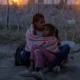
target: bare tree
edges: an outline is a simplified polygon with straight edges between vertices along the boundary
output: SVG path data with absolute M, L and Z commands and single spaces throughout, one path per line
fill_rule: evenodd
M 65 2 L 65 6 L 66 4 L 67 6 L 68 0 L 65 0 L 64 4 Z
M 60 0 L 59 4 L 63 5 L 64 4 L 64 0 Z
M 60 0 L 58 5 L 57 6 L 58 9 L 60 9 L 67 6 L 67 4 L 68 0 Z
M 67 5 L 68 0 L 60 0 L 60 4 L 63 5 L 63 4 Z
M 35 0 L 29 0 L 28 2 L 29 6 L 30 4 L 34 4 L 35 2 Z
M 37 2 L 41 3 L 44 3 L 44 0 L 40 0 Z

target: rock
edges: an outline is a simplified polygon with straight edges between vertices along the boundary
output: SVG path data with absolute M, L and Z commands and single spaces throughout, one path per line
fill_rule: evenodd
M 62 41 L 61 44 L 62 45 L 68 44 L 70 46 L 71 50 L 71 52 L 75 52 L 74 51 L 76 52 L 80 50 L 80 44 L 76 44 L 75 42 L 71 41 Z
M 80 50 L 80 44 L 76 44 L 74 48 L 73 47 L 73 51 L 77 52 L 78 51 Z

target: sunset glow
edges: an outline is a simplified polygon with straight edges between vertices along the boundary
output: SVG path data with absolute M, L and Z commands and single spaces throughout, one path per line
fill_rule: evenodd
M 11 5 L 15 4 L 19 6 L 20 6 L 25 4 L 23 0 L 9 0 L 9 4 Z M 29 0 L 26 0 L 27 4 Z
M 19 6 L 27 4 L 36 3 L 37 3 L 38 0 L 0 0 L 0 5 L 4 5 L 8 4 L 8 1 L 10 5 L 14 5 L 15 4 Z M 76 5 L 74 4 L 80 5 L 80 0 L 68 0 L 68 4 L 71 4 Z M 52 0 L 44 0 L 44 2 L 44 4 L 52 4 L 52 1 L 51 3 Z M 59 3 L 60 0 L 54 0 L 54 3 L 57 3 L 55 4 Z M 43 1 L 43 0 L 40 0 L 42 1 Z
M 10 0 L 9 3 L 10 5 L 14 4 L 19 5 L 17 6 L 23 5 L 23 1 L 21 0 Z
M 79 5 L 80 5 L 80 0 L 76 0 L 76 4 Z

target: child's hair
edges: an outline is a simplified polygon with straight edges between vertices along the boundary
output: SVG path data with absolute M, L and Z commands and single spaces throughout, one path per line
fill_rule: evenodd
M 55 28 L 55 35 L 57 39 L 61 39 L 59 37 L 59 32 L 57 28 Z
M 60 40 L 59 35 L 58 37 L 59 32 L 57 28 L 53 25 L 48 23 L 48 24 L 43 25 L 48 28 L 50 31 L 50 32 L 49 36 L 53 36 L 55 33 L 55 37 L 59 40 Z M 59 41 L 58 45 L 62 44 L 60 43 Z
M 45 24 L 44 27 L 47 27 L 50 31 L 50 32 L 49 36 L 53 36 L 53 35 L 55 32 L 55 26 L 51 24 L 47 23 L 49 24 Z
M 43 14 L 42 13 L 38 13 L 34 15 L 33 18 L 33 22 L 32 22 L 34 26 L 34 23 L 39 21 L 41 19 L 45 19 Z
M 55 34 L 56 38 L 59 39 L 59 35 L 58 37 L 59 32 L 57 28 L 53 25 L 48 23 L 48 24 L 43 25 L 46 27 L 50 30 L 50 36 L 54 36 L 52 35 Z

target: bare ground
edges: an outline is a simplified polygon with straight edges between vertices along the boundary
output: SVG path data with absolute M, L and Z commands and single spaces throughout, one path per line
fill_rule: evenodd
M 19 73 L 24 70 L 27 68 L 23 66 L 19 66 L 17 68 L 14 64 L 14 56 L 16 49 L 18 45 L 19 44 L 0 44 L 0 80 L 36 80 L 32 77 L 23 77 L 19 76 Z M 69 58 L 69 64 L 67 69 L 60 70 L 62 71 L 58 74 L 52 73 L 54 72 L 49 72 L 45 74 L 47 79 L 48 80 L 54 80 L 52 79 L 57 80 L 80 80 L 80 51 L 72 53 L 70 53 Z

